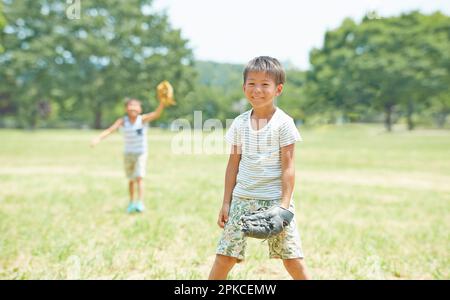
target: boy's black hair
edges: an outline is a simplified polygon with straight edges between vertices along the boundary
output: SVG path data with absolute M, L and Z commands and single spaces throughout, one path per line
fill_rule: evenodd
M 284 84 L 286 80 L 286 75 L 284 70 L 280 62 L 275 58 L 268 56 L 260 56 L 251 60 L 247 65 L 244 70 L 243 75 L 244 83 L 246 82 L 247 76 L 249 72 L 265 72 L 274 79 L 276 84 Z

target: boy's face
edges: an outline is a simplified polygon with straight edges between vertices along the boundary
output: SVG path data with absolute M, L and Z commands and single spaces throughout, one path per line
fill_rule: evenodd
M 126 111 L 129 117 L 134 117 L 138 116 L 141 112 L 142 110 L 141 105 L 139 102 L 135 101 L 130 101 L 126 106 Z
M 279 84 L 277 85 L 275 81 L 271 76 L 264 72 L 249 72 L 243 87 L 244 92 L 246 97 L 252 106 L 254 108 L 258 108 L 274 106 L 273 105 L 274 98 L 280 95 L 283 89 L 283 84 Z

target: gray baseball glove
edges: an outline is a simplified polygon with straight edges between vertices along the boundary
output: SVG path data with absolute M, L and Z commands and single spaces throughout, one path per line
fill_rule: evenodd
M 294 214 L 290 211 L 280 206 L 274 206 L 267 209 L 261 209 L 244 214 L 240 219 L 241 229 L 244 233 L 245 236 L 261 239 L 266 239 L 276 235 L 282 232 L 287 225 L 293 220 Z

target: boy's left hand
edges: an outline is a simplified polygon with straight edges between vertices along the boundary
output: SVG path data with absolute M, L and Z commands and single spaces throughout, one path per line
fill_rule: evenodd
M 285 209 L 289 209 L 290 205 L 288 201 L 288 203 L 282 202 L 280 203 L 280 207 L 281 207 Z
M 244 233 L 245 236 L 262 239 L 266 239 L 276 235 L 282 232 L 287 225 L 293 220 L 294 214 L 290 211 L 280 206 L 274 206 L 264 210 L 259 210 L 246 213 L 242 216 L 240 221 L 241 225 L 241 229 Z
M 163 80 L 157 87 L 157 97 L 161 103 L 163 103 L 165 107 L 175 105 L 176 103 L 174 99 L 174 93 L 172 85 L 166 80 Z

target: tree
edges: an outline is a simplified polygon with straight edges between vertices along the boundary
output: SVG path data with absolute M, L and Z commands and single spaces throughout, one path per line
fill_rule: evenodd
M 224 122 L 225 120 L 234 118 L 239 111 L 236 106 L 243 97 L 242 87 L 243 81 L 243 73 L 244 65 L 220 63 L 207 61 L 196 61 L 195 66 L 198 73 L 198 80 L 194 89 L 189 95 L 190 102 L 193 110 L 203 110 L 204 114 L 204 118 L 216 118 Z
M 287 68 L 286 73 L 286 84 L 285 82 L 283 93 L 279 96 L 277 104 L 279 106 L 284 110 L 288 112 L 290 116 L 299 121 L 306 122 L 307 120 L 310 104 L 309 100 L 306 95 L 305 86 L 307 80 L 306 78 L 307 72 L 291 68 Z
M 412 117 L 417 107 L 425 107 L 433 96 L 448 92 L 449 81 L 448 52 L 450 45 L 449 17 L 439 13 L 428 16 L 415 12 L 396 17 L 381 18 L 372 13 L 366 16 L 359 25 L 350 19 L 346 19 L 339 28 L 326 33 L 323 49 L 313 49 L 310 56 L 312 68 L 309 73 L 311 97 L 319 99 L 319 105 L 333 107 L 347 114 L 361 107 L 371 107 L 379 111 L 383 111 L 385 116 L 384 121 L 388 131 L 392 129 L 394 109 L 398 106 L 407 117 L 409 129 L 413 129 L 414 125 Z
M 6 20 L 3 14 L 3 7 L 1 1 L 0 3 L 0 53 L 3 52 L 3 48 L 2 43 L 3 45 L 3 30 L 6 24 Z
M 121 105 L 124 98 L 128 96 L 144 100 L 144 108 L 149 109 L 156 104 L 154 91 L 157 84 L 164 79 L 171 81 L 175 89 L 175 97 L 181 100 L 193 84 L 195 77 L 192 52 L 187 46 L 187 40 L 182 38 L 180 30 L 171 28 L 166 15 L 153 12 L 151 0 L 134 0 L 130 1 L 108 0 L 81 2 L 80 19 L 69 19 L 66 14 L 66 5 L 60 1 L 28 1 L 5 2 L 5 8 L 10 25 L 6 33 L 5 53 L 0 58 L 4 85 L 0 88 L 9 92 L 12 100 L 17 103 L 19 117 L 28 125 L 35 126 L 39 116 L 36 104 L 45 101 L 50 102 L 64 115 L 76 114 L 83 119 L 90 117 L 95 128 L 103 127 L 105 113 Z

